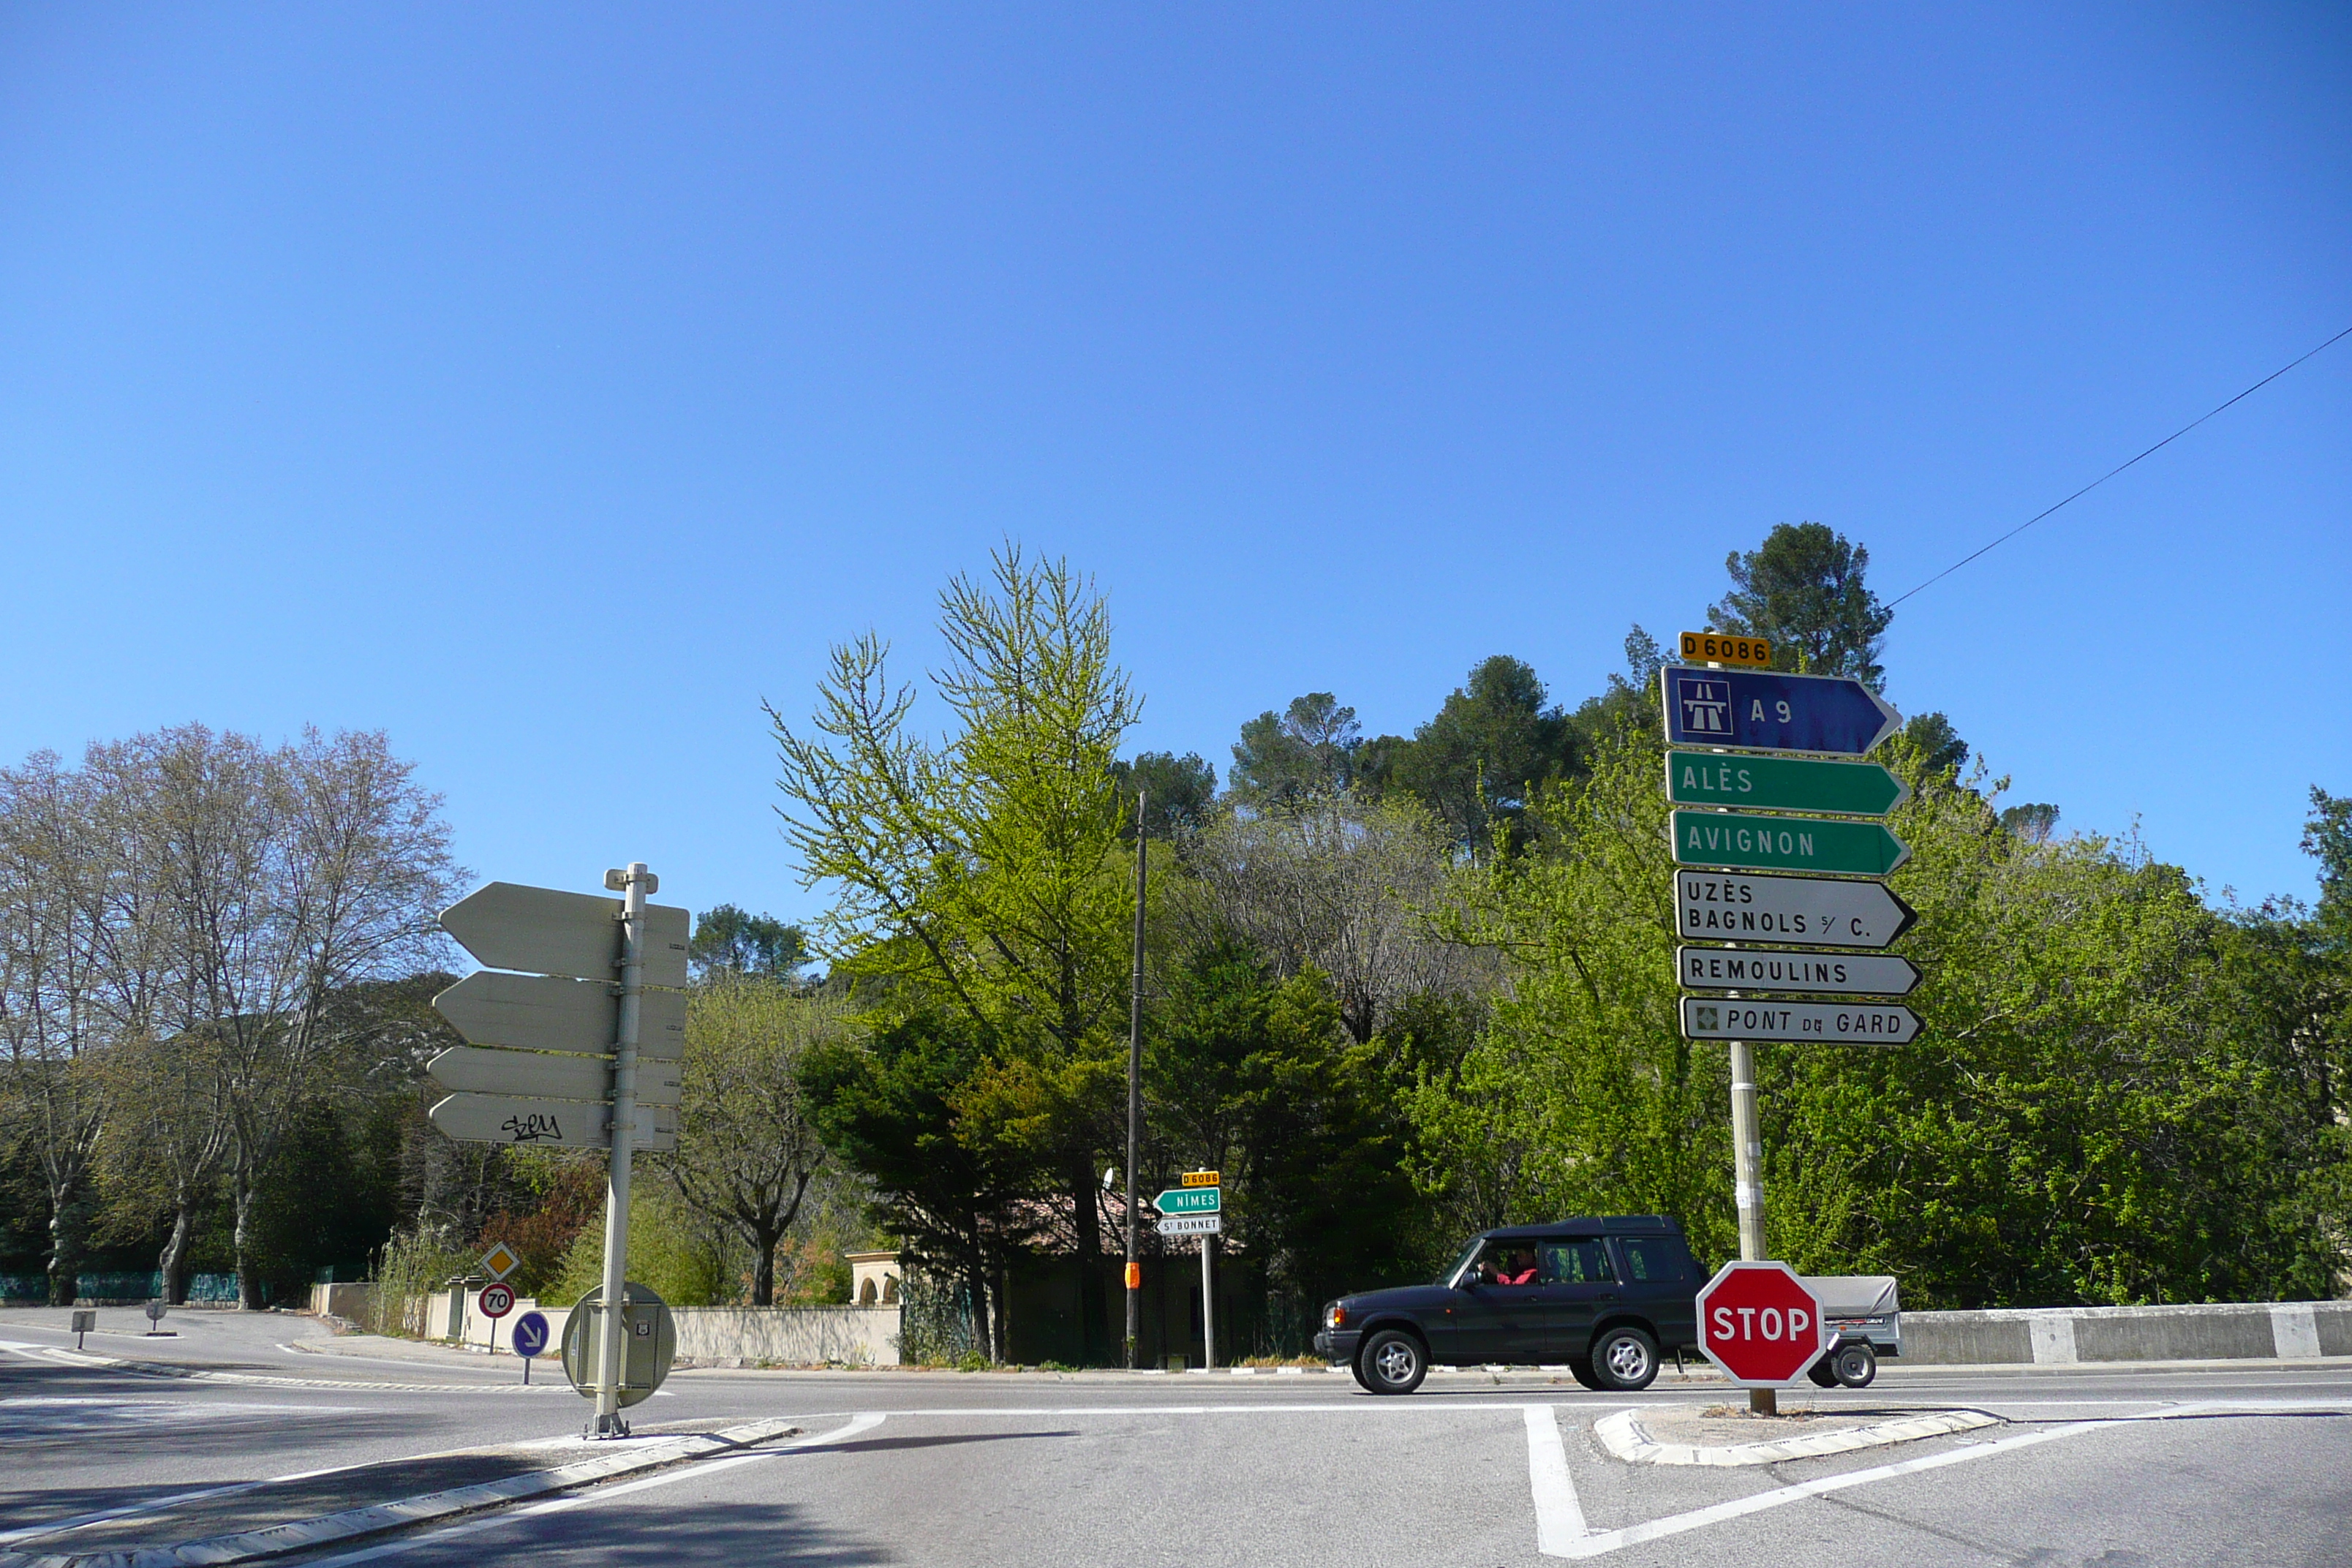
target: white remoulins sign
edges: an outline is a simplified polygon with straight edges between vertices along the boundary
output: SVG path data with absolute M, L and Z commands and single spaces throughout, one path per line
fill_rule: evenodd
M 1799 1382 L 1831 1342 L 1822 1301 L 1786 1264 L 1776 1261 L 1737 1261 L 1727 1263 L 1697 1295 L 1700 1347 L 1708 1359 L 1736 1383 L 1751 1387 L 1780 1387 Z

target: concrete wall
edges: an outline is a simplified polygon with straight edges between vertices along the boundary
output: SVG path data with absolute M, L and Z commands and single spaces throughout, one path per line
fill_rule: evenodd
M 366 1323 L 372 1315 L 376 1288 L 372 1282 L 316 1283 L 311 1287 L 310 1310 L 315 1314 L 331 1315 L 355 1322 Z
M 784 1364 L 839 1363 L 886 1366 L 899 1365 L 900 1307 L 749 1308 L 688 1308 L 675 1310 L 677 1355 L 703 1364 L 739 1365 L 763 1363 Z
M 735 1366 L 765 1363 L 790 1365 L 835 1363 L 893 1366 L 899 1363 L 900 1307 L 885 1308 L 673 1308 L 677 1357 L 696 1363 Z M 550 1321 L 550 1348 L 543 1359 L 557 1360 L 570 1309 L 543 1306 L 530 1299 L 519 1299 L 512 1311 L 494 1321 L 479 1313 L 479 1288 L 467 1288 L 457 1333 L 451 1328 L 455 1290 L 444 1289 L 426 1299 L 425 1337 L 452 1340 L 498 1354 L 512 1354 L 511 1327 L 524 1313 L 537 1310 Z
M 2352 1301 L 1903 1312 L 1903 1362 L 1934 1364 L 2053 1364 L 2105 1362 L 2253 1359 L 2303 1360 L 2352 1353 Z

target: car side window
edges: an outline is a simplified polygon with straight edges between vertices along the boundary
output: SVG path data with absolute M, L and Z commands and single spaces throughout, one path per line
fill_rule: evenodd
M 1670 1237 L 1620 1237 L 1628 1268 L 1636 1282 L 1677 1283 L 1696 1280 L 1687 1248 Z
M 1547 1242 L 1542 1245 L 1542 1282 L 1549 1284 L 1614 1283 L 1616 1276 L 1602 1243 L 1597 1238 L 1579 1238 L 1565 1241 Z

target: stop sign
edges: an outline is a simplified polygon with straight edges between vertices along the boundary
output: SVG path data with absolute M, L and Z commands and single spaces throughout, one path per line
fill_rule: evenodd
M 1798 1381 L 1830 1342 L 1821 1301 L 1784 1263 L 1765 1261 L 1727 1263 L 1697 1295 L 1701 1351 L 1733 1381 L 1747 1386 L 1780 1386 Z

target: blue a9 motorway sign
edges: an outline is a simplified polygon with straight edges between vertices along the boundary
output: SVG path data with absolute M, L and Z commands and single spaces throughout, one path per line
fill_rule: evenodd
M 1902 724 L 1901 715 L 1858 680 L 1769 671 L 1667 666 L 1661 672 L 1669 742 L 1673 744 L 1864 755 Z

